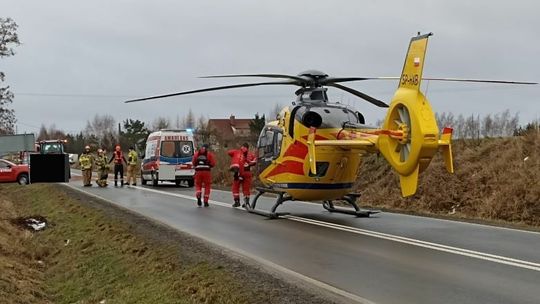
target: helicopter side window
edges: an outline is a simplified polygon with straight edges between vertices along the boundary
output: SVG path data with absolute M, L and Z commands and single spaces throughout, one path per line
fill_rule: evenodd
M 258 144 L 258 156 L 260 157 L 264 157 L 265 152 L 264 152 L 266 144 L 266 138 L 263 134 L 259 139 Z
M 273 149 L 274 135 L 274 131 L 272 130 L 267 130 L 265 133 L 266 142 L 265 146 L 264 153 L 266 156 L 269 156 L 273 154 Z
M 283 138 L 283 134 L 276 130 L 271 129 L 267 129 L 262 132 L 258 142 L 258 152 L 259 158 L 269 159 L 273 159 L 279 156 L 281 149 L 281 145 Z
M 264 129 L 261 133 L 258 143 L 258 153 L 260 157 L 266 158 L 272 155 L 273 153 L 273 149 L 274 131 L 270 129 Z
M 275 135 L 274 140 L 275 138 L 274 145 L 274 157 L 278 157 L 280 155 L 282 142 L 283 138 L 283 134 L 280 132 L 275 132 Z

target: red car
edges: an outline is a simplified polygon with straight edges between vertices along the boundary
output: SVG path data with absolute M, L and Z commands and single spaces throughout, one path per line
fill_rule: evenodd
M 0 182 L 18 182 L 19 184 L 24 185 L 29 183 L 29 166 L 26 164 L 18 165 L 6 160 L 0 159 Z

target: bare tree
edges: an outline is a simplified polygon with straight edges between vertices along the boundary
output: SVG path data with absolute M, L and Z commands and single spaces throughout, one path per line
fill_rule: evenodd
M 279 103 L 275 103 L 274 106 L 270 112 L 268 116 L 269 121 L 275 120 L 280 113 L 281 111 L 284 107 L 283 105 Z
M 456 120 L 455 122 L 454 114 L 452 113 L 443 112 L 442 114 L 436 113 L 436 119 L 439 129 L 444 129 L 442 128 L 448 127 L 455 128 Z
M 164 117 L 157 117 L 152 123 L 152 130 L 169 129 L 171 124 L 169 119 Z
M 206 143 L 211 145 L 215 145 L 214 138 L 215 133 L 211 130 L 209 125 L 208 123 L 208 119 L 201 115 L 198 119 L 197 124 L 196 133 L 195 131 L 196 137 L 196 141 L 200 143 Z
M 175 128 L 179 129 L 182 128 L 183 128 L 183 121 L 181 121 L 180 116 L 179 114 L 176 115 L 175 124 Z
M 13 102 L 14 94 L 9 90 L 9 86 L 1 87 L 0 85 L 0 134 L 13 134 L 16 121 L 14 110 L 7 107 Z M 0 18 L 0 58 L 12 56 L 15 54 L 12 46 L 16 46 L 20 44 L 17 33 L 17 24 L 10 18 Z M 0 71 L 0 83 L 4 82 L 5 74 Z
M 193 129 L 196 127 L 195 117 L 193 112 L 192 112 L 191 108 L 190 108 L 187 115 L 186 114 L 185 122 L 186 122 L 184 127 L 186 128 Z
M 463 115 L 461 113 L 456 120 L 455 129 L 454 127 L 455 132 L 454 133 L 456 138 L 465 138 L 465 119 Z
M 490 138 L 488 137 L 493 137 L 495 132 L 494 131 L 494 122 L 490 114 L 488 114 L 483 118 L 482 123 L 481 132 L 483 137 Z
M 38 141 L 49 139 L 49 136 L 48 131 L 45 125 L 43 124 L 42 124 L 39 131 L 37 138 Z
M 39 131 L 37 138 L 37 140 L 61 139 L 66 139 L 66 135 L 65 132 L 57 128 L 55 124 L 50 125 L 48 128 L 43 124 L 42 124 Z
M 112 116 L 107 114 L 101 115 L 96 114 L 92 120 L 87 122 L 87 124 L 83 132 L 86 138 L 95 138 L 96 144 L 102 147 L 111 148 L 117 141 L 118 136 L 116 128 L 116 124 L 115 120 Z
M 519 113 L 515 113 L 513 117 L 511 117 L 509 123 L 508 123 L 505 136 L 512 136 L 515 130 L 518 128 L 519 124 Z

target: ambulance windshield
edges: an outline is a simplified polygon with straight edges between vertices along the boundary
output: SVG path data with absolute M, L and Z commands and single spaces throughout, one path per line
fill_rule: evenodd
M 193 156 L 193 143 L 190 141 L 162 141 L 161 144 L 160 154 L 164 157 L 177 158 L 182 158 L 189 157 Z

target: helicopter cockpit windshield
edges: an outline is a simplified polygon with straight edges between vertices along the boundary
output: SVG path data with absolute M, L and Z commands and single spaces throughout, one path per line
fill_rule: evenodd
M 307 127 L 313 127 L 325 129 L 332 128 L 343 128 L 346 123 L 350 127 L 354 127 L 364 123 L 364 122 L 360 120 L 360 114 L 342 106 L 332 106 L 326 105 L 322 106 L 314 105 L 302 105 L 296 109 L 294 117 L 297 120 Z

